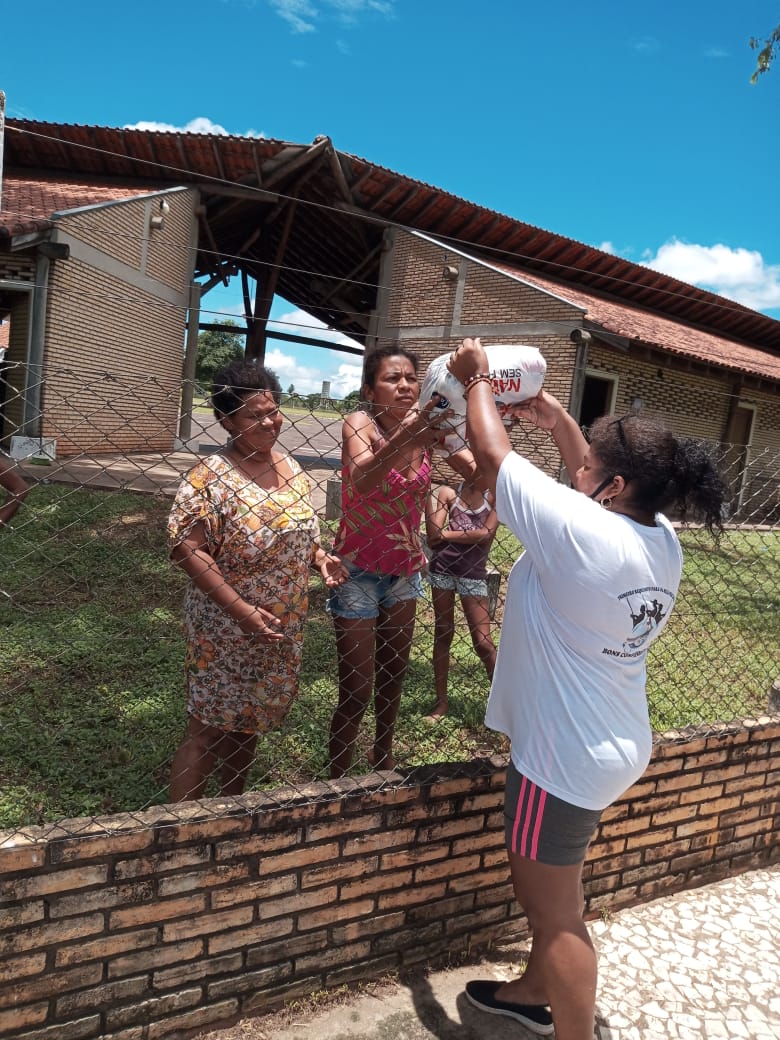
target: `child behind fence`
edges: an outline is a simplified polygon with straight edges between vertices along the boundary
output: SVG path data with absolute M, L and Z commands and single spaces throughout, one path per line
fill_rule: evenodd
M 429 495 L 426 506 L 426 537 L 432 553 L 429 564 L 428 580 L 431 586 L 435 621 L 433 659 L 436 702 L 428 717 L 435 720 L 447 714 L 450 651 L 455 629 L 455 594 L 459 594 L 474 648 L 485 668 L 488 678 L 492 678 L 496 657 L 496 648 L 490 633 L 487 580 L 487 559 L 498 525 L 491 495 L 477 481 L 462 481 L 457 490 L 443 485 Z

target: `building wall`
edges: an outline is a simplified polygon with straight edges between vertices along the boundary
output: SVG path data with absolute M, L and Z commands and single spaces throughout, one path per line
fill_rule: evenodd
M 146 1040 L 223 1024 L 324 988 L 376 977 L 388 971 L 527 936 L 527 922 L 514 902 L 504 847 L 502 798 L 506 759 L 428 768 L 397 782 L 376 777 L 308 788 L 166 807 L 97 820 L 75 820 L 0 836 L 0 1037 L 29 1040 L 105 1037 L 114 1040 Z M 679 731 L 657 737 L 652 760 L 643 778 L 604 814 L 587 858 L 584 881 L 588 916 L 592 917 L 778 861 L 780 848 L 775 839 L 780 801 L 777 756 L 780 746 L 780 716 L 721 727 L 717 732 Z
M 388 235 L 390 248 L 385 253 L 380 281 L 389 288 L 379 297 L 378 342 L 398 341 L 419 355 L 422 374 L 433 357 L 452 351 L 465 336 L 480 336 L 485 344 L 524 343 L 539 347 L 547 362 L 545 386 L 576 416 L 585 372 L 600 372 L 617 379 L 615 414 L 625 414 L 638 404 L 643 412 L 663 419 L 677 435 L 699 437 L 717 444 L 726 439 L 734 402 L 756 405 L 752 444 L 746 457 L 744 482 L 755 520 L 770 519 L 780 507 L 780 395 L 775 388 L 743 384 L 738 374 L 692 364 L 669 353 L 618 349 L 597 338 L 596 332 L 588 345 L 572 342 L 572 331 L 582 329 L 587 315 L 580 308 L 420 235 L 397 230 Z M 538 465 L 555 476 L 560 474 L 560 462 L 543 434 L 513 431 L 513 442 Z M 451 479 L 452 475 L 440 461 L 436 478 Z
M 700 438 L 715 444 L 728 443 L 732 409 L 736 403 L 753 406 L 755 410 L 751 443 L 738 469 L 727 458 L 728 476 L 735 486 L 743 488 L 742 504 L 736 518 L 752 522 L 776 523 L 780 513 L 780 395 L 769 390 L 743 386 L 733 374 L 712 370 L 696 374 L 683 371 L 671 364 L 641 358 L 614 350 L 596 341 L 589 350 L 588 370 L 617 378 L 615 414 L 624 414 L 630 411 L 636 399 L 640 399 L 642 412 L 662 419 L 676 435 Z
M 58 223 L 57 240 L 70 245 L 70 260 L 53 262 L 49 281 L 45 349 L 45 386 L 42 398 L 43 436 L 56 438 L 58 456 L 85 451 L 171 451 L 176 437 L 188 296 L 194 259 L 195 191 L 183 191 L 164 195 L 170 209 L 160 230 L 149 228 L 149 215 L 159 212 L 161 195 L 93 208 L 65 217 Z
M 383 298 L 378 323 L 378 342 L 400 342 L 419 356 L 421 376 L 432 359 L 455 349 L 464 337 L 480 336 L 484 344 L 525 344 L 539 348 L 547 363 L 546 387 L 568 407 L 573 394 L 580 350 L 571 338 L 572 329 L 582 327 L 581 310 L 418 235 L 396 230 L 390 237 L 390 248 L 385 254 L 381 283 L 390 287 Z M 546 433 L 514 431 L 512 436 L 535 463 L 557 476 L 561 465 L 558 456 L 551 457 Z M 439 462 L 436 477 L 444 480 L 452 476 L 447 467 Z M 455 268 L 456 278 L 447 277 L 445 268 Z

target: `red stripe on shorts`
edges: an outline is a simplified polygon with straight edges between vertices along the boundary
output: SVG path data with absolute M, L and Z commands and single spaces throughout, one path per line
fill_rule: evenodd
M 539 837 L 541 830 L 547 793 L 523 775 L 518 798 L 512 832 L 512 851 L 533 860 L 537 859 Z M 518 834 L 522 824 L 520 844 L 518 849 Z

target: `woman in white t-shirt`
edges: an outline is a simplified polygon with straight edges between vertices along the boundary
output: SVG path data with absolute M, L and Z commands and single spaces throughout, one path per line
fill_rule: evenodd
M 505 795 L 506 838 L 515 893 L 525 912 L 534 937 L 525 974 L 507 983 L 477 981 L 468 983 L 465 994 L 478 1008 L 515 1019 L 541 1035 L 555 1032 L 557 1040 L 592 1040 L 597 976 L 596 956 L 583 920 L 582 866 L 602 811 L 642 775 L 650 759 L 652 737 L 645 693 L 646 650 L 665 626 L 676 597 L 683 564 L 677 535 L 660 510 L 694 511 L 711 531 L 719 530 L 726 489 L 711 457 L 700 442 L 676 437 L 652 420 L 637 415 L 600 419 L 592 426 L 589 446 L 574 418 L 546 391 L 513 409 L 513 415 L 551 433 L 574 486 L 566 488 L 514 451 L 494 405 L 486 356 L 479 340 L 466 339 L 452 356 L 448 368 L 465 385 L 469 443 L 487 487 L 494 489 L 498 520 L 510 528 L 525 548 L 509 577 L 499 650 L 485 722 L 511 738 L 511 756 Z

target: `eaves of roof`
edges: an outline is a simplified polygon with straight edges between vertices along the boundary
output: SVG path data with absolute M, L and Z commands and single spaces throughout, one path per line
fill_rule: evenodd
M 298 208 L 278 286 L 280 293 L 343 331 L 352 332 L 349 310 L 365 316 L 374 304 L 379 268 L 379 239 L 385 226 L 398 226 L 427 233 L 454 246 L 562 283 L 595 297 L 606 294 L 631 308 L 655 313 L 726 339 L 780 354 L 780 322 L 722 297 L 619 257 L 490 210 L 346 152 L 336 151 L 328 137 L 317 138 L 309 145 L 259 138 L 153 131 L 6 120 L 5 168 L 16 173 L 59 175 L 105 184 L 112 182 L 153 190 L 175 185 L 211 186 L 217 200 L 221 191 L 278 192 L 278 201 L 297 200 Z M 228 257 L 251 268 L 252 257 L 240 253 L 248 223 L 234 198 L 228 207 L 223 200 L 208 217 L 214 230 L 226 233 L 216 249 L 198 251 L 198 274 L 220 275 L 216 258 Z M 334 305 L 334 294 L 317 289 L 324 278 L 339 286 L 340 308 Z M 280 240 L 282 220 L 268 225 L 271 252 Z M 258 217 L 256 209 L 247 211 L 251 221 Z
M 584 310 L 586 324 L 597 336 L 600 329 L 625 341 L 646 346 L 696 362 L 780 383 L 780 356 L 763 351 L 617 300 L 605 297 L 516 268 L 484 261 L 480 261 L 500 272 L 567 301 Z

